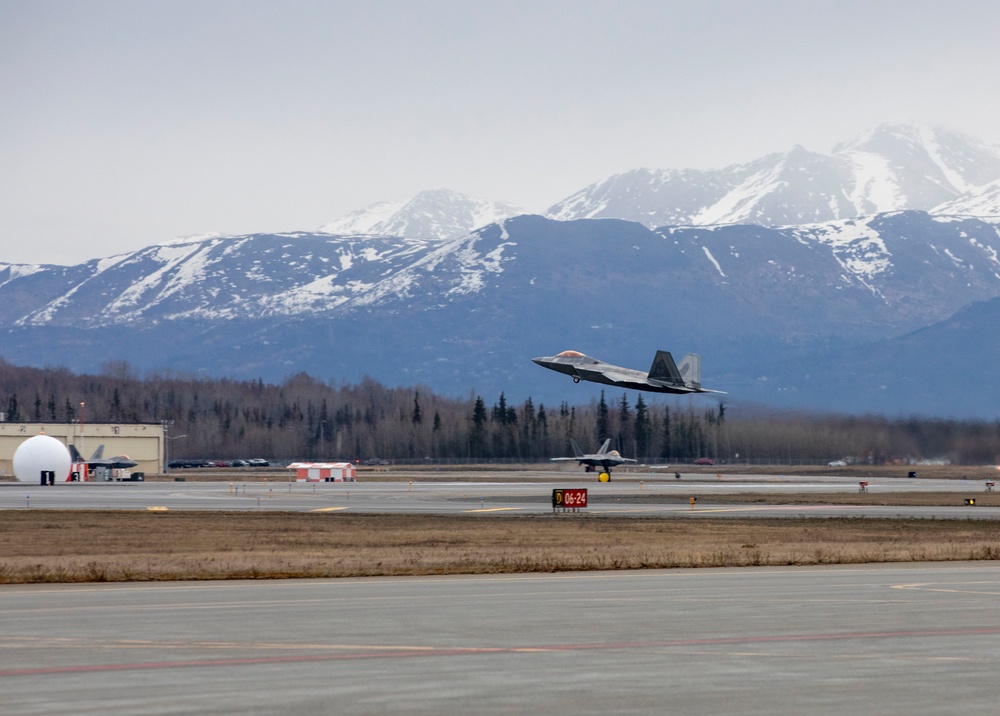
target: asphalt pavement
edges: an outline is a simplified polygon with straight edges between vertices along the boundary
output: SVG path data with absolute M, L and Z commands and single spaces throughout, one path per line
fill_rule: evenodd
M 1000 617 L 994 603 L 1000 591 L 1000 567 L 992 562 L 824 567 L 715 569 L 485 576 L 139 584 L 5 586 L 0 589 L 0 712 L 11 715 L 210 714 L 665 714 L 705 715 L 996 714 L 996 659 Z
M 889 478 L 868 479 L 866 489 L 872 493 L 938 492 L 953 496 L 953 505 L 931 507 L 823 504 L 823 495 L 859 492 L 859 481 L 833 477 L 767 476 L 684 477 L 681 481 L 662 473 L 603 483 L 575 472 L 561 475 L 550 472 L 529 473 L 496 473 L 496 481 L 483 481 L 483 472 L 469 473 L 480 481 L 464 481 L 460 473 L 451 481 L 423 481 L 419 479 L 391 482 L 367 480 L 351 483 L 255 482 L 226 481 L 214 482 L 63 483 L 45 487 L 23 483 L 0 483 L 0 509 L 130 509 L 277 511 L 345 511 L 387 513 L 484 514 L 503 512 L 533 514 L 552 512 L 552 490 L 558 488 L 587 488 L 589 497 L 588 514 L 655 516 L 881 517 L 979 519 L 1000 519 L 1000 507 L 966 506 L 964 500 L 984 493 L 984 481 Z M 814 494 L 818 503 L 809 505 L 753 504 L 726 504 L 718 496 L 748 492 L 767 494 Z

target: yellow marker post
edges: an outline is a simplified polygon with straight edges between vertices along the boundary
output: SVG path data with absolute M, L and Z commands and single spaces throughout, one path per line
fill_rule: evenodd
M 694 510 L 697 499 L 696 497 L 692 497 L 689 499 L 690 505 L 692 510 Z

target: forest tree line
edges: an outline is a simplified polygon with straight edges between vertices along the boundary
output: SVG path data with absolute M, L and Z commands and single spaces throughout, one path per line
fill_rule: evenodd
M 229 459 L 240 458 L 350 460 L 484 460 L 533 461 L 572 454 L 570 438 L 591 453 L 607 438 L 622 455 L 644 462 L 676 462 L 706 457 L 722 462 L 796 464 L 847 458 L 872 464 L 894 460 L 945 459 L 964 464 L 988 464 L 1000 461 L 1000 422 L 812 414 L 729 405 L 725 400 L 700 398 L 667 399 L 635 392 L 603 391 L 582 405 L 536 403 L 531 397 L 515 400 L 504 394 L 486 397 L 473 394 L 463 399 L 438 396 L 425 387 L 390 388 L 368 378 L 355 385 L 331 385 L 299 373 L 279 384 L 152 373 L 140 379 L 126 362 L 108 361 L 98 375 L 77 375 L 64 368 L 44 369 L 12 366 L 0 359 L 0 411 L 7 422 L 167 423 L 172 457 Z

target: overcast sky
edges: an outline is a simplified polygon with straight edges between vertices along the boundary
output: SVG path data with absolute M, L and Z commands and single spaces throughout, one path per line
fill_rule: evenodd
M 539 211 L 611 174 L 634 168 L 715 168 L 800 145 L 822 153 L 883 121 L 898 120 L 945 126 L 1000 144 L 1000 97 L 995 88 L 1000 59 L 1000 4 L 994 0 L 813 2 L 787 1 L 470 1 L 116 1 L 0 0 L 0 261 L 72 264 L 194 234 L 309 230 L 376 201 L 406 199 L 422 189 L 446 188 Z

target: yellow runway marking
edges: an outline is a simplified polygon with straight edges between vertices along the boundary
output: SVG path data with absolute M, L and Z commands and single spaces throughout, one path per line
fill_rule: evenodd
M 766 511 L 772 508 L 768 507 L 745 507 L 723 508 L 699 508 L 695 507 L 694 509 L 686 508 L 686 511 L 690 512 L 711 513 L 747 512 L 752 511 Z
M 960 594 L 970 594 L 978 596 L 997 596 L 999 592 L 986 589 L 976 589 L 970 588 L 964 589 L 954 588 L 949 588 L 942 586 L 935 586 L 935 583 L 915 583 L 911 584 L 904 584 L 890 585 L 893 589 Z M 957 583 L 962 584 L 974 585 L 978 583 L 973 582 L 971 583 Z M 986 583 L 992 586 L 993 583 Z
M 497 508 L 479 508 L 470 510 L 466 510 L 466 512 L 487 512 L 510 511 L 514 511 L 523 509 L 524 508 L 510 507 L 499 507 Z
M 696 512 L 704 514 L 737 512 L 764 511 L 771 509 L 771 507 L 743 507 L 721 508 L 696 508 L 692 510 L 688 506 L 678 507 L 657 507 L 635 508 L 589 508 L 589 511 L 596 513 L 612 514 L 633 513 Z
M 349 509 L 346 507 L 328 507 L 324 508 L 320 508 L 309 511 L 311 512 L 328 512 L 339 511 Z

